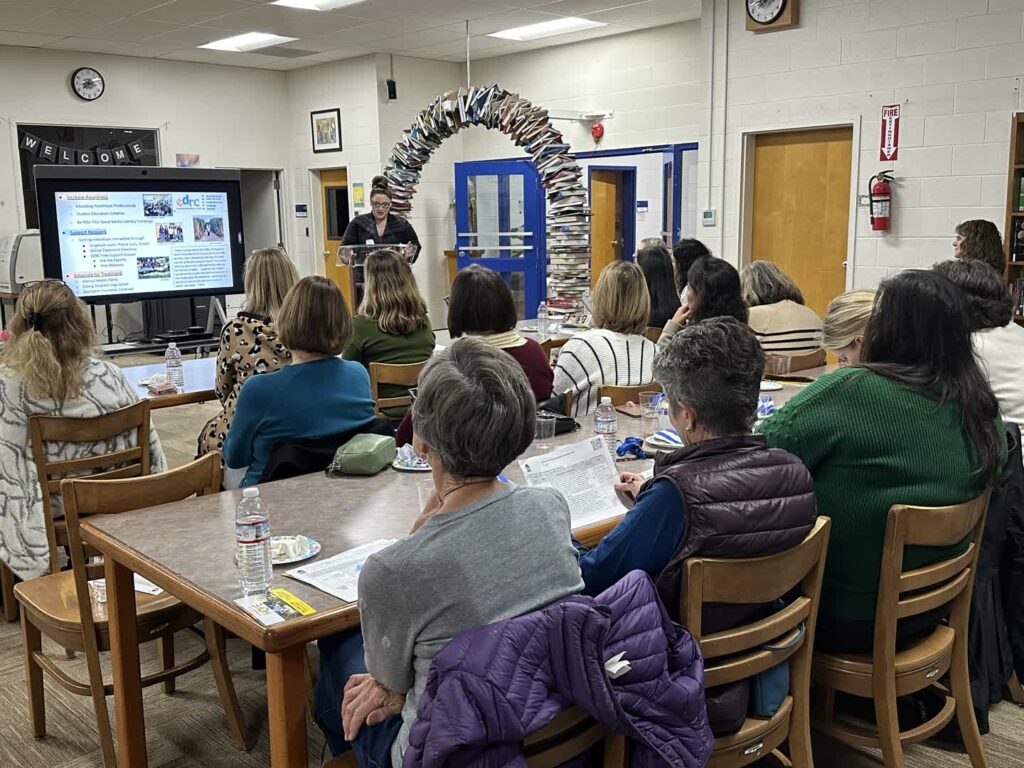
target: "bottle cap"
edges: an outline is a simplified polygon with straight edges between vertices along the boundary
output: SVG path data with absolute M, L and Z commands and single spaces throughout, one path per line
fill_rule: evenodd
M 259 496 L 259 492 L 258 488 L 252 487 L 247 488 L 243 489 L 243 498 L 254 498 Z
M 610 405 L 612 401 L 610 396 L 603 396 L 600 401 L 602 405 L 606 404 Z
M 174 342 L 170 342 L 169 341 L 168 348 L 176 348 L 176 343 Z

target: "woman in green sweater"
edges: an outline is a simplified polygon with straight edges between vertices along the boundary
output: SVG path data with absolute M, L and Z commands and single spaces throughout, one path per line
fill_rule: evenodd
M 816 644 L 820 649 L 846 653 L 871 652 L 884 537 L 890 505 L 897 503 L 933 506 L 961 503 L 977 496 L 994 479 L 1006 448 L 996 399 L 973 356 L 964 297 L 950 281 L 932 271 L 906 271 L 882 283 L 866 333 L 860 366 L 845 368 L 818 379 L 760 426 L 770 445 L 790 451 L 801 458 L 813 475 L 819 514 L 830 516 L 832 524 Z M 954 548 L 906 548 L 904 568 L 918 568 L 965 549 L 966 543 Z M 897 641 L 906 643 L 934 627 L 945 614 L 941 611 L 900 622 Z
M 344 359 L 356 361 L 369 368 L 370 363 L 401 364 L 421 363 L 432 356 L 435 345 L 435 337 L 428 318 L 426 304 L 420 293 L 408 262 L 394 250 L 382 249 L 369 255 L 364 264 L 365 292 L 359 312 L 353 319 L 353 337 L 343 354 Z M 379 398 L 390 398 L 408 395 L 409 388 L 396 385 L 380 385 Z M 388 416 L 401 418 L 405 409 L 389 409 Z

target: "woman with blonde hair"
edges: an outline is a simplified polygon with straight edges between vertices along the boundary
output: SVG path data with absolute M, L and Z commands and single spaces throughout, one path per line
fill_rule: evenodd
M 823 326 L 823 347 L 834 354 L 842 365 L 856 365 L 860 363 L 866 328 L 874 306 L 876 294 L 875 289 L 861 289 L 846 292 L 838 296 L 827 305 Z
M 762 260 L 755 260 L 743 268 L 740 274 L 742 297 L 750 309 L 748 322 L 765 352 L 785 356 L 799 355 L 819 350 L 822 345 L 822 320 L 814 310 L 804 305 L 803 295 L 796 283 L 774 263 Z
M 66 284 L 57 280 L 47 280 L 27 285 L 19 296 L 10 326 L 11 338 L 0 354 L 0 485 L 0 560 L 22 579 L 33 579 L 46 573 L 50 561 L 45 521 L 48 514 L 62 515 L 58 497 L 43 500 L 30 444 L 28 421 L 34 415 L 86 418 L 100 416 L 135 403 L 139 399 L 119 368 L 94 356 L 97 342 L 88 312 Z M 48 461 L 68 461 L 112 453 L 136 446 L 134 431 L 97 443 L 47 442 L 43 449 Z M 162 472 L 167 466 L 155 428 L 150 430 L 151 472 Z
M 592 296 L 592 329 L 575 335 L 563 346 L 554 369 L 553 389 L 556 394 L 573 392 L 573 415 L 591 414 L 599 405 L 598 390 L 601 385 L 636 386 L 653 382 L 653 362 L 657 349 L 644 335 L 650 315 L 650 299 L 645 278 L 639 266 L 633 262 L 617 261 L 608 265 L 601 273 Z
M 218 351 L 215 390 L 221 404 L 221 411 L 208 422 L 201 432 L 198 441 L 197 457 L 221 449 L 232 420 L 241 387 L 249 376 L 276 371 L 290 360 L 290 352 L 280 340 L 275 321 L 286 294 L 299 279 L 297 271 L 284 249 L 275 247 L 254 250 L 245 264 L 244 281 L 246 301 L 243 309 L 223 327 Z
M 258 483 L 277 442 L 347 435 L 374 422 L 375 410 L 366 369 L 358 363 L 338 358 L 348 345 L 352 334 L 352 319 L 339 287 L 323 276 L 309 276 L 298 281 L 287 294 L 278 314 L 277 325 L 281 341 L 291 352 L 292 363 L 271 375 L 248 377 L 239 394 L 233 422 L 223 445 L 223 461 L 234 479 L 245 470 L 240 485 L 246 486 Z
M 371 363 L 400 364 L 419 363 L 431 357 L 435 344 L 435 337 L 428 318 L 426 306 L 408 262 L 393 249 L 381 249 L 370 254 L 364 263 L 365 292 L 358 314 L 354 317 L 352 338 L 343 354 L 344 359 L 356 361 L 368 368 Z M 393 385 L 382 385 L 378 394 L 383 398 L 401 397 L 408 394 L 408 387 Z M 406 409 L 388 409 L 396 412 L 386 415 L 401 417 Z

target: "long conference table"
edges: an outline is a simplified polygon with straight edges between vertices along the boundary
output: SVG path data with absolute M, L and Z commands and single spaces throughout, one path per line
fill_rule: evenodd
M 164 374 L 166 369 L 163 362 L 122 368 L 122 372 L 139 397 L 150 400 L 152 409 L 206 402 L 217 398 L 215 391 L 216 359 L 212 357 L 192 359 L 182 359 L 184 385 L 178 392 L 160 395 L 151 394 L 145 385 L 139 385 L 140 381 L 157 374 Z
M 305 647 L 308 642 L 359 625 L 358 607 L 283 575 L 284 567 L 275 568 L 272 587 L 283 587 L 313 608 L 316 612 L 266 627 L 233 603 L 241 594 L 234 565 L 234 514 L 242 492 L 229 491 L 170 504 L 85 520 L 80 528 L 83 540 L 104 554 L 112 658 L 117 737 L 121 768 L 145 768 L 147 757 L 133 576 L 136 572 L 239 637 L 266 652 L 268 711 L 272 768 L 304 768 L 307 764 Z M 403 473 L 389 469 L 372 477 L 335 477 L 320 473 L 260 485 L 260 495 L 269 505 L 274 535 L 301 534 L 314 538 L 322 545 L 321 559 L 379 540 L 405 537 L 419 513 L 420 490 L 430 483 L 430 474 Z M 587 546 L 594 545 L 622 518 L 613 518 L 573 530 L 575 537 Z M 555 437 L 553 447 L 571 444 L 592 434 L 593 418 L 579 417 L 580 431 Z M 800 391 L 802 384 L 785 383 L 782 390 L 771 392 L 778 406 Z M 640 419 L 620 415 L 620 435 L 640 434 Z M 652 461 L 619 462 L 619 471 L 643 471 Z M 517 461 L 504 471 L 511 483 L 521 483 L 523 478 Z M 532 445 L 522 457 L 538 454 Z

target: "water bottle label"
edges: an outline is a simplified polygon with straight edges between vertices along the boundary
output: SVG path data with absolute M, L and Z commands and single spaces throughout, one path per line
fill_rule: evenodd
M 595 419 L 594 424 L 594 432 L 600 434 L 615 434 L 617 431 L 617 420 L 599 420 Z
M 270 535 L 270 526 L 269 519 L 246 521 L 240 521 L 236 522 L 236 541 L 240 544 L 259 544 L 269 539 Z

